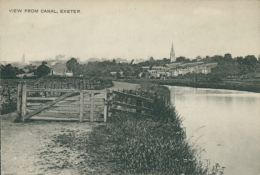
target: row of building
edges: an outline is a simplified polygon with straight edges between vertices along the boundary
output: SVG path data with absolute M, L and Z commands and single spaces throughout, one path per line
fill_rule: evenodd
M 199 62 L 185 63 L 180 62 L 176 63 L 166 64 L 166 66 L 152 66 L 154 67 L 147 66 L 143 66 L 143 72 L 139 75 L 141 76 L 147 71 L 150 75 L 156 78 L 161 77 L 174 77 L 180 75 L 185 75 L 188 73 L 199 73 L 206 74 L 211 73 L 211 69 L 217 66 L 218 63 L 209 63 Z

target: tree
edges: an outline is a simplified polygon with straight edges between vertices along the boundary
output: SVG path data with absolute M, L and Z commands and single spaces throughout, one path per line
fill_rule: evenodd
M 245 57 L 243 61 L 244 63 L 245 64 L 250 65 L 254 65 L 257 61 L 256 57 L 253 55 L 249 55 Z
M 16 67 L 13 67 L 15 74 L 15 75 L 25 73 L 23 69 L 20 69 Z
M 6 78 L 12 78 L 16 77 L 16 72 L 14 68 L 11 64 L 7 64 L 6 66 L 1 66 L 1 77 Z
M 200 61 L 202 59 L 201 56 L 197 56 L 196 59 L 196 61 Z
M 118 70 L 116 73 L 116 78 L 119 79 L 121 78 L 121 75 Z
M 166 65 L 164 64 L 169 64 L 170 63 L 170 59 L 164 58 L 163 59 L 163 64 Z
M 240 64 L 244 63 L 243 62 L 243 57 L 239 56 L 240 57 L 236 57 L 235 60 Z
M 71 58 L 70 60 L 66 62 L 66 66 L 68 70 L 73 72 L 74 73 L 75 73 L 79 64 L 75 58 Z
M 232 61 L 232 55 L 228 53 L 224 55 L 224 61 Z
M 47 76 L 50 72 L 50 68 L 47 66 L 45 65 L 48 64 L 44 61 L 41 63 L 43 64 L 38 67 L 37 68 L 37 73 L 38 77 Z
M 28 73 L 34 72 L 35 74 L 36 72 L 37 67 L 31 64 L 30 65 L 26 65 L 23 69 L 28 69 L 29 70 Z
M 176 58 L 176 62 L 185 62 L 186 58 L 182 56 Z
M 116 60 L 114 58 L 112 61 L 113 64 L 111 65 L 116 65 Z

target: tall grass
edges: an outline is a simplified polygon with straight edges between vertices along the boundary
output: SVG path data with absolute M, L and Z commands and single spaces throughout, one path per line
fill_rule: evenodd
M 108 124 L 94 128 L 89 137 L 87 151 L 91 158 L 94 167 L 101 165 L 110 169 L 111 172 L 117 174 L 177 174 L 186 174 L 201 175 L 206 174 L 206 172 L 196 158 L 196 150 L 191 147 L 185 139 L 186 135 L 182 126 L 182 120 L 177 114 L 174 108 L 169 105 L 165 104 L 165 97 L 161 91 L 162 94 L 156 96 L 154 104 L 154 117 L 146 118 L 141 116 L 119 113 L 114 113 L 112 116 L 113 120 Z

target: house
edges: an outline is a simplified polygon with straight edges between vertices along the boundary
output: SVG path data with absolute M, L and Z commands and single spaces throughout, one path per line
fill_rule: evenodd
M 69 77 L 73 77 L 73 72 L 71 71 L 66 71 L 65 74 L 65 76 Z
M 142 69 L 145 70 L 149 70 L 150 68 L 150 66 L 142 66 Z
M 128 63 L 128 61 L 126 60 L 120 60 L 119 63 Z
M 117 72 L 111 72 L 109 73 L 114 76 L 118 73 Z M 121 74 L 119 75 L 122 76 L 123 76 L 123 71 L 118 72 Z
M 22 78 L 27 77 L 33 77 L 37 75 L 34 75 L 34 72 L 31 73 L 25 73 L 16 75 L 16 77 Z
M 134 59 L 132 63 L 133 64 L 137 64 L 145 61 L 143 60 L 145 59 L 139 58 L 141 59 Z
M 55 65 L 51 67 L 51 71 L 50 75 L 67 76 L 66 75 L 66 73 L 67 69 L 66 64 L 58 63 L 55 64 Z

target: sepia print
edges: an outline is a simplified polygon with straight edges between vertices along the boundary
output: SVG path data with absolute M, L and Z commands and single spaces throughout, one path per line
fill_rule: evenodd
M 69 0 L 1 0 L 0 5 L 0 21 L 1 25 L 0 52 L 1 79 L 0 83 L 1 103 L 1 175 L 35 175 L 52 174 L 70 175 L 93 174 L 202 175 L 260 175 L 260 169 L 260 4 L 259 0 L 204 1 L 156 0 L 147 1 L 101 0 L 94 1 L 84 0 L 73 1 Z

